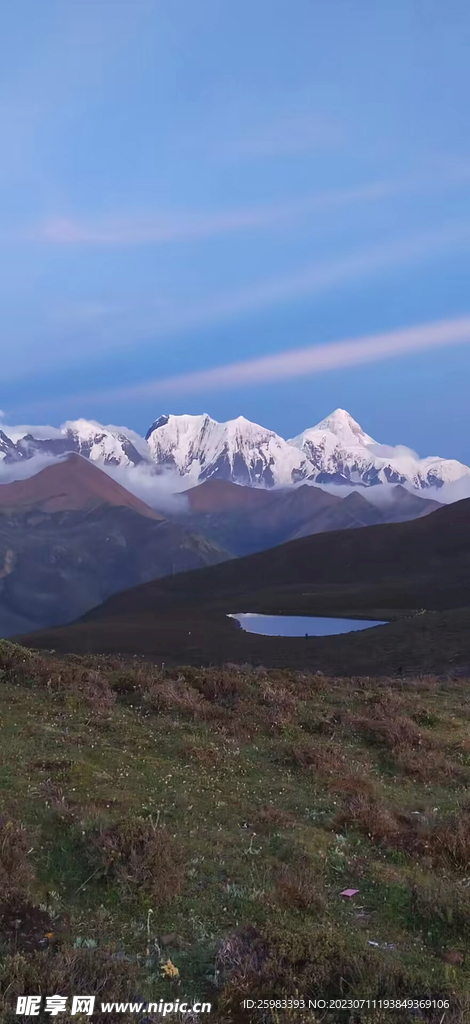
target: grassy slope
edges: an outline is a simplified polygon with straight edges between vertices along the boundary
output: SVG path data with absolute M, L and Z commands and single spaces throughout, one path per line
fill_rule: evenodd
M 17 993 L 99 991 L 103 998 L 205 996 L 218 1007 L 211 1020 L 238 1021 L 241 998 L 254 995 L 449 997 L 446 1024 L 468 1020 L 470 971 L 470 806 L 468 801 L 470 693 L 467 679 L 347 679 L 245 668 L 159 670 L 151 666 L 102 658 L 58 660 L 0 642 L 2 748 L 0 766 L 3 816 L 0 820 L 1 1019 L 7 1022 Z M 347 1021 L 347 1014 L 250 1013 L 248 1019 L 257 1023 Z M 358 1021 L 441 1021 L 443 1009 L 423 1013 L 359 1014 Z M 161 963 L 169 959 L 179 969 L 180 983 L 161 977 Z M 338 895 L 346 886 L 360 889 L 349 902 Z
M 415 614 L 384 626 L 332 637 L 306 638 L 266 637 L 242 631 L 234 620 L 211 611 L 195 613 L 193 609 L 172 611 L 151 609 L 147 614 L 139 611 L 115 619 L 79 621 L 69 627 L 45 630 L 27 637 L 25 642 L 42 649 L 71 650 L 78 653 L 96 652 L 130 654 L 138 652 L 156 663 L 207 665 L 222 664 L 228 661 L 313 671 L 319 670 L 338 675 L 380 673 L 393 673 L 400 669 L 407 671 L 444 671 L 453 665 L 470 666 L 470 608 L 456 609 L 440 613 Z M 382 619 L 387 617 L 387 608 L 370 607 L 367 617 Z M 359 616 L 352 606 L 349 611 L 344 606 L 338 614 Z M 250 604 L 237 610 L 258 610 Z M 322 607 L 325 614 L 334 614 L 331 609 Z M 277 609 L 286 611 L 285 604 Z

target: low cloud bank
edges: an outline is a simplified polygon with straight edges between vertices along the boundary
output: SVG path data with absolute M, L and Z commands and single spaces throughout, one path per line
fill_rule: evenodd
M 135 467 L 100 465 L 100 468 L 120 484 L 155 510 L 165 514 L 181 514 L 189 510 L 188 501 L 186 497 L 182 492 L 188 488 L 188 481 L 183 479 L 175 472 L 158 473 L 152 466 L 141 464 Z
M 25 424 L 21 425 L 8 425 L 2 422 L 1 429 L 7 436 L 14 443 L 28 435 L 31 434 L 37 439 L 42 440 L 60 438 L 64 436 L 61 430 L 52 426 L 30 425 Z
M 57 462 L 57 457 L 53 455 L 38 454 L 31 458 L 12 463 L 7 463 L 4 461 L 0 461 L 0 484 L 6 484 L 11 482 L 29 478 L 37 474 L 42 470 L 53 463 Z
M 353 492 L 357 492 L 377 507 L 382 507 L 391 503 L 394 499 L 393 492 L 397 485 L 392 483 L 388 484 L 384 483 L 370 486 L 339 484 L 312 484 L 331 494 L 344 498 Z M 434 500 L 442 504 L 449 504 L 459 500 L 470 498 L 470 474 L 456 481 L 445 484 L 441 487 L 430 487 L 419 489 L 414 488 L 406 482 L 402 485 L 408 492 L 422 499 Z
M 470 473 L 455 481 L 443 485 L 443 488 L 430 488 L 425 491 L 425 496 L 447 504 L 463 499 L 470 498 Z
M 411 462 L 413 461 L 417 462 L 421 461 L 419 454 L 411 448 L 403 445 L 391 446 L 379 443 L 367 444 L 367 448 L 373 456 L 385 459 L 407 459 Z
M 161 513 L 179 515 L 189 511 L 188 500 L 184 493 L 192 484 L 173 470 L 158 472 L 153 466 L 146 464 L 126 467 L 94 463 L 102 470 L 133 494 Z M 346 497 L 356 491 L 377 507 L 385 506 L 393 501 L 396 484 L 381 484 L 367 487 L 362 485 L 330 484 L 302 481 L 339 497 Z M 0 462 L 0 485 L 32 477 L 48 466 L 58 461 L 58 456 L 41 454 L 28 459 L 13 463 Z M 408 484 L 403 485 L 411 493 L 424 499 L 434 500 L 446 504 L 470 497 L 470 474 L 455 481 L 445 484 L 441 488 L 433 487 L 416 490 Z M 409 449 L 404 449 L 411 457 L 414 453 Z
M 181 492 L 188 488 L 188 481 L 184 480 L 175 472 L 158 473 L 151 465 L 142 464 L 135 467 L 114 466 L 93 463 L 99 468 L 133 494 L 145 502 L 152 508 L 165 514 L 182 514 L 188 510 L 187 499 Z M 0 461 L 0 485 L 33 477 L 48 466 L 67 458 L 67 455 L 59 457 L 55 455 L 39 454 L 30 458 L 11 463 Z M 51 437 L 49 433 L 44 437 Z

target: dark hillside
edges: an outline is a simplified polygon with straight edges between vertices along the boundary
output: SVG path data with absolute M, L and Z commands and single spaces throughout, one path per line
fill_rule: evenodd
M 470 499 L 439 510 L 419 520 L 307 537 L 262 553 L 153 582 L 116 595 L 68 627 L 34 634 L 27 641 L 37 647 L 83 652 L 90 651 L 140 653 L 157 661 L 208 664 L 228 661 L 317 669 L 341 674 L 347 672 L 440 671 L 453 664 L 470 665 Z M 328 615 L 396 620 L 363 632 L 321 638 L 264 637 L 243 632 L 227 614 L 239 611 Z
M 402 523 L 378 525 L 355 530 L 336 531 L 299 539 L 270 550 L 190 573 L 184 573 L 117 595 L 105 604 L 89 613 L 88 617 L 101 619 L 142 612 L 160 608 L 163 601 L 167 605 L 218 607 L 228 611 L 259 610 L 259 594 L 284 592 L 301 596 L 301 588 L 339 588 L 347 593 L 347 589 L 392 594 L 388 607 L 439 609 L 464 606 L 470 598 L 470 498 L 437 510 L 424 518 Z M 233 608 L 234 599 L 245 601 L 257 597 L 256 607 Z M 348 596 L 343 604 L 351 607 Z

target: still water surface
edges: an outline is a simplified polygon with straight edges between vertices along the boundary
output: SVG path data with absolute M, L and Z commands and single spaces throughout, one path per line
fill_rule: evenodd
M 320 636 L 342 634 L 357 630 L 362 630 L 384 624 L 382 621 L 349 619 L 341 618 L 271 615 L 266 615 L 254 613 L 242 613 L 229 616 L 235 618 L 245 631 L 266 635 L 277 636 Z

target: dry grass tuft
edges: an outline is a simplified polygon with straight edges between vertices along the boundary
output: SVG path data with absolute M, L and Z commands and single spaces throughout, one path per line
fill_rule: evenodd
M 198 765 L 209 769 L 218 766 L 223 759 L 221 752 L 216 746 L 211 744 L 205 745 L 194 740 L 190 740 L 183 743 L 182 748 L 182 754 L 185 759 L 189 758 L 191 761 L 195 761 Z
M 211 717 L 211 709 L 210 705 L 196 688 L 186 683 L 183 677 L 176 679 L 155 683 L 145 692 L 144 697 L 146 704 L 154 710 L 166 714 L 173 712 L 198 720 L 204 720 Z
M 286 907 L 312 912 L 318 915 L 324 912 L 326 905 L 324 887 L 322 881 L 308 863 L 301 863 L 296 866 L 283 864 L 279 870 L 276 882 L 276 891 L 279 902 Z
M 74 695 L 93 707 L 94 713 L 101 714 L 108 712 L 115 702 L 115 697 L 106 674 L 96 669 L 66 661 L 62 661 L 3 640 L 0 644 L 0 670 L 4 680 L 24 686 L 33 685 L 43 687 L 52 692 L 60 692 Z
M 360 795 L 373 799 L 377 799 L 377 789 L 374 780 L 364 774 L 350 774 L 333 779 L 329 784 L 329 789 L 331 793 L 337 793 L 346 796 L 354 797 Z
M 268 679 L 262 681 L 260 685 L 260 694 L 262 702 L 265 704 L 270 713 L 271 717 L 274 717 L 277 723 L 288 724 L 298 712 L 299 708 L 299 696 L 284 684 L 276 684 Z
M 435 738 L 417 725 L 410 717 L 396 711 L 395 707 L 390 708 L 390 702 L 385 703 L 381 702 L 375 707 L 371 715 L 351 714 L 346 716 L 346 720 L 351 727 L 365 737 L 367 741 L 394 751 L 404 748 L 420 748 L 434 745 Z
M 343 809 L 335 820 L 335 828 L 351 828 L 361 832 L 376 842 L 391 841 L 399 834 L 399 826 L 397 820 L 386 807 L 381 805 L 377 797 L 364 793 L 358 793 L 346 800 Z
M 429 854 L 435 866 L 446 865 L 456 870 L 466 872 L 470 871 L 470 816 L 464 815 L 460 817 L 454 815 L 445 820 L 437 823 L 426 832 L 418 837 L 416 841 L 416 851 L 424 856 Z
M 234 669 L 225 671 L 214 669 L 209 672 L 201 672 L 194 683 L 204 698 L 212 704 L 221 704 L 225 707 L 232 709 L 249 693 L 252 686 L 252 681 L 246 674 Z
M 129 1000 L 134 998 L 139 986 L 139 971 L 136 965 L 115 956 L 111 951 L 99 950 L 74 949 L 65 946 L 30 953 L 26 955 L 21 952 L 6 957 L 0 964 L 0 1015 L 2 1020 L 11 1019 L 3 1015 L 14 1012 L 17 997 L 24 994 L 47 995 L 54 993 L 83 993 L 100 996 L 102 1000 Z M 109 1014 L 98 1013 L 92 1019 L 112 1020 Z M 126 1021 L 126 1016 L 121 1014 L 118 1019 Z
M 158 826 L 143 818 L 121 820 L 107 828 L 103 828 L 91 835 L 92 844 L 99 857 L 103 870 L 103 874 L 108 880 L 117 882 L 133 889 L 141 889 L 152 895 L 155 905 L 160 906 L 169 902 L 181 891 L 185 874 L 185 856 L 181 842 L 174 837 L 165 826 Z
M 321 776 L 340 776 L 345 773 L 345 767 L 347 759 L 342 747 L 331 740 L 325 741 L 317 740 L 307 737 L 285 745 L 281 757 L 284 763 L 310 770 Z
M 411 895 L 411 908 L 413 919 L 418 920 L 424 928 L 428 930 L 436 928 L 440 931 L 456 932 L 459 939 L 467 944 L 470 937 L 470 893 L 468 889 L 461 886 L 456 886 L 453 880 L 448 879 L 441 874 L 437 877 L 429 874 L 425 876 L 418 872 L 409 880 L 412 886 Z
M 25 891 L 29 889 L 34 879 L 34 873 L 28 858 L 30 852 L 32 833 L 21 824 L 10 819 L 6 814 L 0 817 L 0 890 L 8 890 L 12 888 L 17 888 Z
M 467 781 L 469 777 L 469 771 L 464 765 L 452 760 L 440 751 L 418 749 L 404 745 L 399 745 L 394 749 L 393 756 L 396 766 L 403 774 L 420 782 L 440 782 L 444 779 L 451 780 L 462 783 Z
M 228 980 L 235 976 L 240 983 L 249 982 L 253 977 L 260 976 L 270 955 L 269 945 L 258 930 L 254 927 L 249 925 L 238 929 L 225 937 L 220 944 L 216 957 L 215 964 L 216 976 L 219 986 L 225 985 Z
M 255 820 L 255 829 L 263 831 L 270 831 L 277 828 L 286 828 L 291 827 L 295 821 L 295 817 L 292 813 L 272 805 L 267 805 L 260 808 L 257 813 Z

